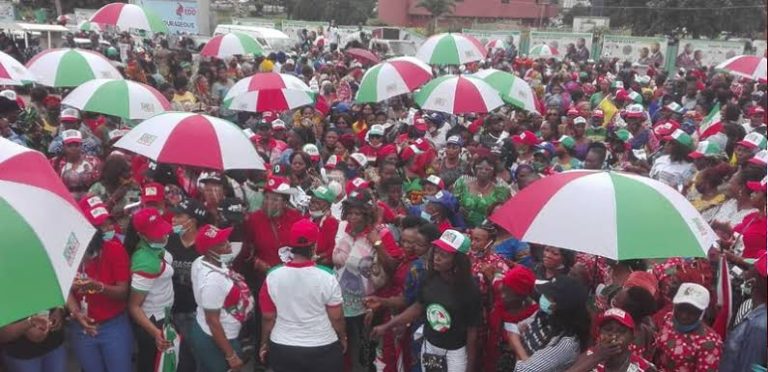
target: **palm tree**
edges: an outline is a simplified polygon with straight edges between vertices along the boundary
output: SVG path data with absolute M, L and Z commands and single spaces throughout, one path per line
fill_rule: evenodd
M 432 19 L 428 25 L 427 30 L 429 35 L 432 35 L 437 27 L 437 22 L 440 17 L 446 14 L 452 13 L 454 8 L 455 4 L 454 0 L 420 0 L 417 6 L 426 10 L 432 15 Z

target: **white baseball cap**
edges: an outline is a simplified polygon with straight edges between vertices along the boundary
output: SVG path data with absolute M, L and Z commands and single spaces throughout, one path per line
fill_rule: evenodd
M 673 299 L 673 305 L 684 304 L 689 304 L 703 311 L 709 306 L 710 298 L 709 291 L 701 285 L 694 283 L 682 283 L 675 295 Z

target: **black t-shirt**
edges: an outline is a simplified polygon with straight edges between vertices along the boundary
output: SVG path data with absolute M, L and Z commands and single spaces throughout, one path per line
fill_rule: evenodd
M 194 260 L 200 256 L 196 251 L 194 243 L 192 246 L 186 247 L 182 244 L 179 234 L 171 234 L 166 249 L 173 257 L 172 265 L 174 272 L 172 280 L 174 289 L 174 303 L 172 311 L 175 313 L 190 313 L 196 311 L 196 304 L 193 293 L 191 279 L 191 267 Z
M 481 295 L 473 280 L 467 288 L 458 287 L 447 282 L 441 276 L 434 276 L 425 280 L 418 293 L 417 301 L 424 306 L 425 312 L 424 337 L 433 345 L 444 349 L 455 350 L 466 345 L 468 327 L 476 327 L 481 325 L 482 319 Z

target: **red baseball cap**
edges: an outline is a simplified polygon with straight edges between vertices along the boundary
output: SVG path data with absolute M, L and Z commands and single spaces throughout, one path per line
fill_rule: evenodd
M 443 180 L 439 177 L 436 175 L 431 175 L 424 179 L 423 179 L 422 183 L 428 183 L 432 184 L 436 186 L 441 190 L 445 189 L 445 184 Z
M 595 109 L 594 111 L 593 109 L 592 117 L 602 118 L 604 117 L 604 113 L 603 110 L 599 109 Z
M 529 131 L 525 131 L 518 135 L 511 136 L 514 143 L 523 144 L 530 146 L 534 146 L 538 144 L 539 140 L 533 132 Z
M 143 208 L 135 213 L 132 217 L 132 223 L 137 232 L 142 235 L 154 240 L 160 239 L 170 234 L 173 230 L 172 225 L 164 219 L 162 217 L 157 209 L 153 208 Z
M 617 101 L 625 101 L 629 100 L 629 96 L 627 92 L 627 91 L 622 88 L 621 88 L 616 91 L 614 100 Z
M 580 115 L 580 113 L 578 109 L 574 107 L 572 107 L 567 110 L 567 116 L 571 117 L 575 117 Z
M 674 131 L 680 128 L 680 124 L 674 120 L 669 120 L 657 125 L 653 128 L 654 134 L 658 137 L 663 137 L 671 135 Z
M 293 189 L 291 188 L 289 180 L 285 177 L 272 175 L 268 178 L 264 188 L 264 192 L 271 192 L 275 193 L 288 195 L 293 194 Z
M 277 117 L 275 113 L 271 111 L 267 111 L 263 112 L 261 117 L 262 121 L 266 122 L 267 123 L 272 123 Z
M 141 190 L 141 194 L 140 198 L 142 204 L 146 204 L 152 202 L 163 202 L 165 198 L 164 197 L 164 185 L 158 183 L 152 182 L 144 185 Z
M 86 195 L 80 200 L 79 204 L 88 221 L 95 227 L 101 226 L 110 216 L 110 214 L 101 198 L 97 196 Z
M 289 246 L 294 247 L 307 247 L 316 243 L 319 235 L 319 229 L 317 225 L 308 219 L 303 219 L 294 223 L 291 227 L 290 231 Z
M 370 183 L 362 178 L 358 177 L 351 180 L 350 180 L 346 183 L 345 190 L 347 194 L 348 195 L 354 191 L 362 189 L 368 189 L 370 185 Z
M 635 324 L 630 314 L 623 310 L 618 308 L 612 308 L 607 310 L 598 317 L 598 327 L 601 327 L 606 321 L 611 320 L 615 320 L 626 327 L 633 330 L 635 329 Z
M 753 106 L 748 109 L 748 116 L 764 115 L 765 114 L 765 110 L 760 106 Z
M 768 188 L 767 189 L 768 180 L 768 176 L 764 178 L 760 181 L 748 181 L 746 184 L 749 189 L 753 191 L 759 191 L 766 192 Z
M 534 273 L 529 269 L 522 265 L 517 265 L 505 273 L 502 280 L 502 284 L 506 287 L 510 289 L 516 294 L 522 296 L 527 296 L 533 293 L 536 279 Z
M 212 247 L 227 241 L 233 229 L 232 227 L 220 229 L 212 225 L 204 225 L 197 233 L 195 240 L 195 248 L 197 252 L 202 255 L 204 254 Z

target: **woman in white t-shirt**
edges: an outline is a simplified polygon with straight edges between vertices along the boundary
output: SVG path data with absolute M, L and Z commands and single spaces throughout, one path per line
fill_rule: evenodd
M 196 249 L 202 256 L 195 260 L 191 268 L 191 278 L 194 296 L 197 306 L 196 321 L 190 332 L 189 341 L 196 357 L 197 369 L 201 371 L 238 371 L 243 366 L 241 346 L 237 338 L 243 323 L 251 314 L 254 308 L 254 301 L 250 291 L 242 276 L 234 272 L 229 266 L 235 257 L 228 240 L 233 228 L 219 229 L 211 225 L 205 225 L 198 232 L 195 242 Z
M 688 155 L 693 151 L 693 141 L 690 135 L 677 128 L 671 135 L 665 137 L 664 154 L 655 161 L 650 171 L 649 176 L 670 186 L 678 190 L 684 190 L 692 181 L 696 169 Z

